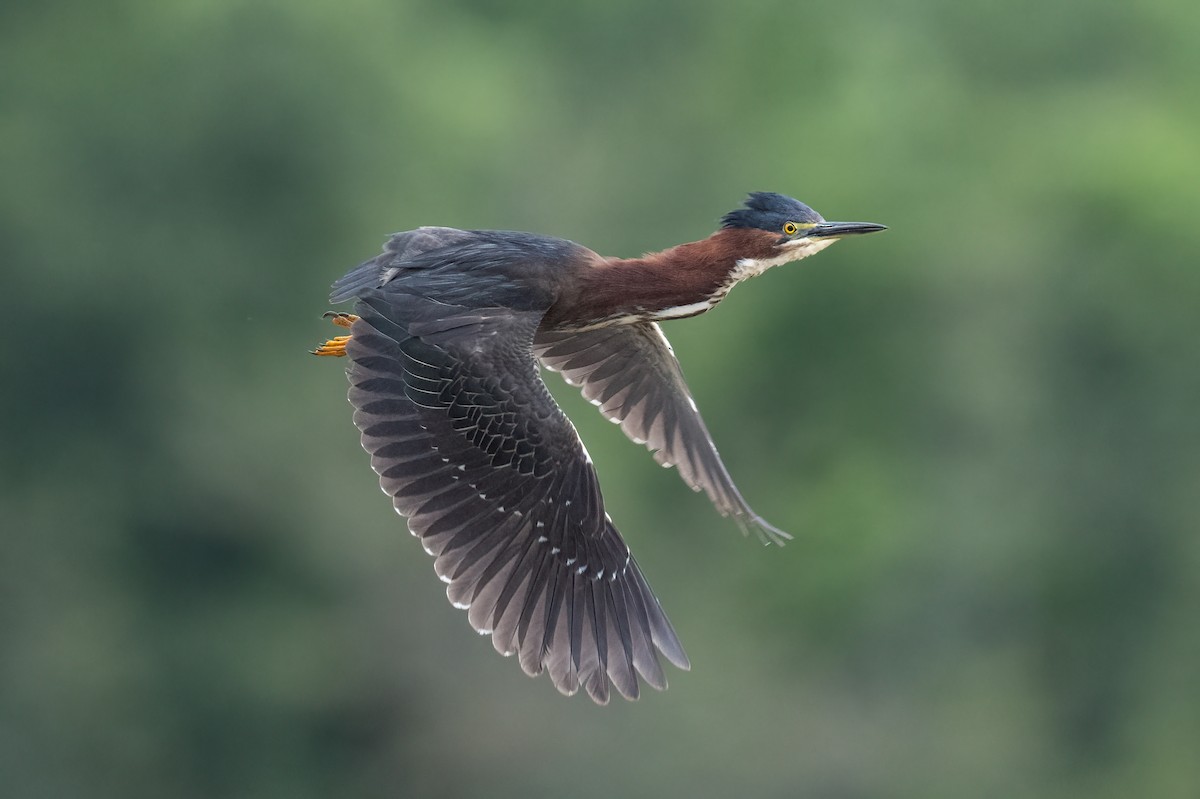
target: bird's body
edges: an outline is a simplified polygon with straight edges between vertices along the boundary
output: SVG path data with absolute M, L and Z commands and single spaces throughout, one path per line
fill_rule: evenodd
M 559 690 L 572 694 L 582 685 L 597 702 L 607 701 L 610 682 L 627 698 L 639 695 L 639 675 L 657 689 L 667 685 L 656 652 L 685 670 L 690 665 L 673 629 L 604 508 L 595 471 L 583 443 L 542 384 L 536 364 L 558 371 L 634 441 L 645 444 L 663 465 L 675 465 L 689 486 L 706 492 L 719 511 L 776 544 L 787 536 L 750 510 L 724 468 L 657 321 L 697 315 L 716 305 L 738 281 L 817 251 L 841 236 L 883 229 L 877 225 L 826 222 L 805 205 L 777 194 L 754 194 L 745 208 L 725 216 L 723 228 L 708 238 L 635 259 L 606 258 L 571 241 L 526 233 L 426 227 L 393 235 L 381 255 L 360 265 L 334 284 L 331 302 L 356 299 L 355 316 L 339 315 L 352 332 L 317 352 L 348 355 L 354 420 L 383 487 L 431 556 L 452 600 L 503 655 L 517 653 L 527 674 L 548 671 Z

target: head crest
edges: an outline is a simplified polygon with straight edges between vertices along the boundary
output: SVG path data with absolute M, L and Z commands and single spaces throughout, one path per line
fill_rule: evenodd
M 765 230 L 776 231 L 786 222 L 816 222 L 823 221 L 822 217 L 810 207 L 788 196 L 771 192 L 754 192 L 748 196 L 744 207 L 730 212 L 722 218 L 722 228 L 756 228 Z

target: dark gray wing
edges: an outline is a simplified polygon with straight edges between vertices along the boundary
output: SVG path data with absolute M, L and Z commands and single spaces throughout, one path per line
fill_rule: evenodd
M 721 514 L 733 517 L 745 533 L 753 528 L 763 540 L 780 544 L 791 536 L 766 522 L 750 508 L 734 484 L 721 459 L 685 383 L 681 369 L 665 336 L 655 322 L 608 326 L 580 332 L 541 331 L 535 337 L 533 351 L 547 368 L 561 372 L 567 382 L 580 388 L 584 397 L 599 407 L 602 414 L 619 425 L 629 438 L 651 450 L 659 464 L 676 466 L 685 482 L 696 491 L 704 490 Z
M 386 290 L 367 291 L 355 308 L 358 317 L 346 348 L 354 418 L 383 488 L 429 554 L 454 606 L 466 609 L 473 628 L 492 637 L 494 647 L 504 655 L 518 654 L 521 667 L 531 676 L 547 670 L 558 690 L 571 695 L 582 685 L 596 702 L 608 701 L 610 681 L 628 699 L 639 695 L 638 674 L 656 689 L 667 686 L 655 649 L 682 669 L 690 664 L 670 624 L 623 540 L 605 513 L 593 465 L 570 422 L 559 410 L 539 377 L 530 346 L 542 313 L 498 308 L 472 309 L 413 295 L 393 283 Z
M 360 264 L 333 284 L 330 302 L 335 304 L 361 296 L 365 292 L 379 287 L 393 278 L 399 270 L 421 256 L 444 248 L 469 242 L 474 238 L 471 232 L 445 227 L 425 226 L 413 230 L 392 234 L 379 255 Z

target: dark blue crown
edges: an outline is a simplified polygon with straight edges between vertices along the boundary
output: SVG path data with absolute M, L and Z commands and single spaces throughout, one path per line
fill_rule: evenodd
M 776 232 L 788 221 L 803 223 L 810 223 L 824 221 L 822 217 L 810 207 L 788 196 L 770 192 L 754 192 L 749 195 L 744 207 L 726 214 L 722 219 L 722 228 L 755 228 Z

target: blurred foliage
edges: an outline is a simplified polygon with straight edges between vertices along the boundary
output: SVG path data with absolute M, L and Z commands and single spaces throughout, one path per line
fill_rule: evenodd
M 1200 10 L 1183 0 L 1130 4 L 909 2 L 841 5 L 609 0 L 570 2 L 77 2 L 49 0 L 0 10 L 0 291 L 9 310 L 1 353 L 0 780 L 11 797 L 702 795 L 862 797 L 1193 797 L 1200 788 L 1200 312 L 1200 85 Z M 611 508 L 696 664 L 664 693 L 599 709 L 501 661 L 444 600 L 430 563 L 379 494 L 349 420 L 340 367 L 304 354 L 325 335 L 325 287 L 395 230 L 430 224 L 534 230 L 563 236 L 625 256 L 702 237 L 751 189 L 792 193 L 830 217 L 875 220 L 892 229 L 743 285 L 717 312 L 667 328 L 729 467 L 756 508 L 798 538 L 784 550 L 758 548 L 561 385 L 552 386 L 594 453 Z

